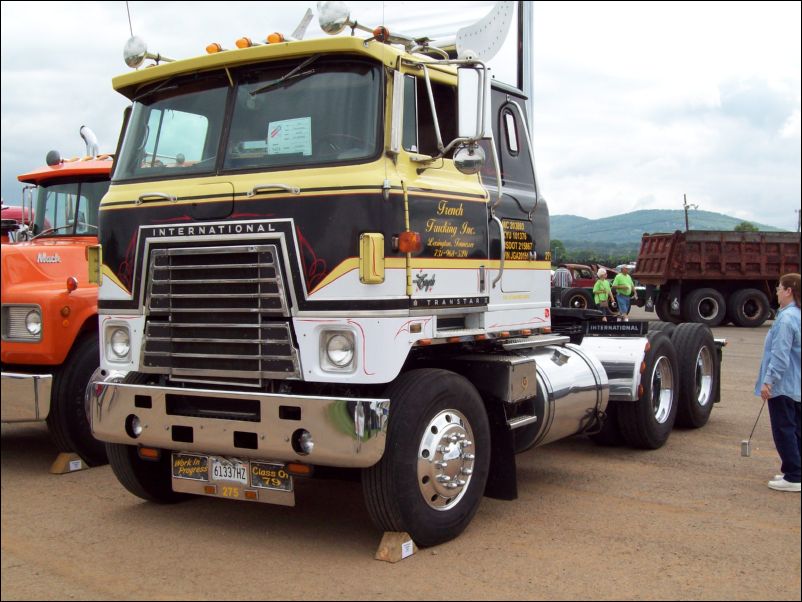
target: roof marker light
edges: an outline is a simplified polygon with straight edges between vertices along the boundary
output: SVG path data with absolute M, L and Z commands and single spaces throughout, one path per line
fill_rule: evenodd
M 268 44 L 272 44 L 284 42 L 285 38 L 283 34 L 279 32 L 273 32 L 267 36 L 266 41 Z
M 246 37 L 238 38 L 235 43 L 237 47 L 241 49 L 248 48 L 254 46 L 254 44 L 250 38 Z
M 206 51 L 208 54 L 212 54 L 224 51 L 225 50 L 222 46 L 221 44 L 214 42 L 206 46 Z

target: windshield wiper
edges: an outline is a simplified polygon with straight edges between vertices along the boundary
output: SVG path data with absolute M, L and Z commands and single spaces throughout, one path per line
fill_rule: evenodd
M 75 224 L 66 224 L 61 226 L 47 229 L 36 235 L 30 240 L 33 240 L 47 234 L 55 233 L 60 230 L 67 228 L 73 228 Z
M 312 74 L 316 71 L 312 69 L 302 72 L 300 70 L 309 65 L 320 57 L 322 55 L 318 54 L 308 58 L 279 79 L 264 86 L 250 92 L 251 97 L 279 86 L 291 80 L 297 80 Z
M 133 98 L 131 102 L 136 102 L 147 96 L 149 96 L 159 91 L 162 91 L 175 89 L 179 86 L 174 85 L 167 87 L 167 84 L 173 81 L 176 77 L 170 77 L 162 82 L 158 85 L 140 94 Z

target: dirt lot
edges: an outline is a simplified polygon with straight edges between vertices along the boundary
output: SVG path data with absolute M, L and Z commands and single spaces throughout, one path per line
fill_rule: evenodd
M 772 491 L 765 484 L 779 469 L 766 412 L 757 427 L 751 459 L 740 457 L 740 441 L 749 435 L 761 403 L 751 394 L 767 326 L 757 329 L 718 328 L 715 335 L 730 340 L 725 352 L 721 403 L 715 408 L 709 424 L 700 431 L 675 431 L 664 449 L 649 452 L 597 447 L 585 438 L 574 438 L 518 456 L 519 498 L 515 503 L 486 499 L 468 530 L 454 542 L 421 551 L 396 565 L 372 560 L 381 536 L 369 522 L 358 482 L 298 481 L 297 507 L 288 508 L 201 498 L 169 508 L 142 502 L 120 487 L 108 466 L 60 476 L 47 473 L 56 453 L 43 426 L 2 426 L 2 600 L 211 599 L 705 599 L 800 600 L 800 496 Z

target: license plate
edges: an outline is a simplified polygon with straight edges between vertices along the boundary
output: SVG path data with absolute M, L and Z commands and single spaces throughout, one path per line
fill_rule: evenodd
M 234 459 L 211 456 L 212 466 L 211 477 L 213 481 L 237 482 L 246 485 L 248 484 L 248 476 L 247 463 Z
M 293 485 L 292 476 L 287 473 L 285 465 L 281 464 L 251 461 L 250 465 L 251 477 L 251 486 L 255 488 L 278 490 L 288 491 L 292 491 Z

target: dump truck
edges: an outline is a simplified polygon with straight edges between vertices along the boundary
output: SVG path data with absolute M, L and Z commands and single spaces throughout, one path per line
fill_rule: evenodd
M 97 285 L 88 283 L 86 247 L 97 244 L 98 209 L 101 197 L 108 190 L 112 161 L 110 156 L 97 154 L 95 135 L 84 126 L 80 131 L 87 142 L 87 157 L 63 160 L 57 151 L 48 152 L 47 165 L 18 176 L 19 181 L 32 187 L 31 204 L 24 207 L 25 214 L 33 217 L 29 229 L 15 230 L 13 244 L 2 244 L 2 376 L 2 423 L 45 421 L 59 451 L 76 453 L 90 466 L 106 463 L 105 446 L 92 436 L 85 400 L 87 386 L 99 363 L 97 312 Z
M 550 307 L 549 209 L 536 180 L 527 112 L 528 75 L 511 85 L 490 78 L 484 61 L 513 22 L 519 24 L 519 60 L 531 56 L 531 3 L 501 2 L 480 23 L 460 31 L 451 46 L 375 28 L 368 35 L 295 41 L 273 33 L 259 46 L 244 38 L 231 51 L 211 43 L 206 56 L 167 62 L 138 39 L 128 43 L 129 65 L 159 63 L 113 79 L 114 88 L 130 100 L 111 185 L 100 206 L 100 246 L 89 251 L 99 289 L 100 364 L 89 393 L 93 433 L 105 443 L 115 477 L 136 497 L 171 504 L 193 495 L 294 506 L 296 480 L 334 469 L 359 469 L 368 513 L 380 530 L 407 532 L 420 547 L 454 539 L 471 522 L 484 495 L 510 500 L 518 496 L 514 454 L 583 432 L 603 443 L 623 442 L 647 450 L 662 447 L 676 422 L 698 427 L 707 422 L 718 393 L 720 350 L 707 327 L 690 323 L 669 332 L 648 332 L 646 323 L 603 323 L 600 311 Z M 318 4 L 320 27 L 330 34 L 364 29 L 338 1 Z
M 673 233 L 644 234 L 642 238 L 635 277 L 645 286 L 646 311 L 655 311 L 661 320 L 676 323 L 684 321 L 705 324 L 713 328 L 727 321 L 742 327 L 756 327 L 762 325 L 777 307 L 775 289 L 782 274 L 800 272 L 800 234 L 789 232 L 677 231 Z

